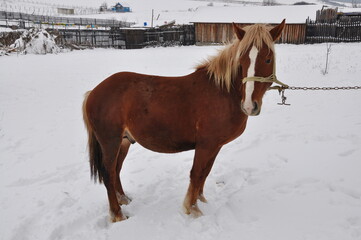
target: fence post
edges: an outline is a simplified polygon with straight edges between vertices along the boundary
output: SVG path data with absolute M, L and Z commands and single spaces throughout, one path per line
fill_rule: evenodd
M 96 47 L 97 44 L 96 39 L 96 35 L 94 30 L 93 33 L 94 42 L 93 46 Z

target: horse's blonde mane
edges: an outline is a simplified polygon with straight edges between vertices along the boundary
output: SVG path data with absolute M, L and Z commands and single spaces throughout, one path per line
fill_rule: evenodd
M 237 77 L 239 73 L 240 63 L 240 58 L 253 44 L 258 50 L 262 48 L 264 42 L 268 48 L 274 52 L 274 43 L 271 36 L 269 32 L 269 26 L 262 24 L 257 24 L 249 26 L 242 29 L 246 32 L 241 42 L 237 37 L 229 44 L 227 45 L 223 49 L 219 51 L 218 55 L 211 57 L 200 64 L 196 68 L 196 70 L 206 68 L 210 78 L 214 79 L 216 85 L 221 88 L 226 87 L 227 91 L 230 91 L 232 82 L 233 79 Z

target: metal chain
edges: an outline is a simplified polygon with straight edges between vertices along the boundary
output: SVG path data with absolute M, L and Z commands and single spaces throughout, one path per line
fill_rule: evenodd
M 349 87 L 351 86 L 345 87 L 298 87 L 290 86 L 292 87 L 285 88 L 283 89 L 296 90 L 327 90 L 356 90 L 361 89 L 361 86 L 357 86 Z
M 284 90 L 320 90 L 357 90 L 361 89 L 361 86 L 357 86 L 349 87 L 351 86 L 343 87 L 301 87 L 289 86 L 291 87 L 285 86 L 272 86 L 274 87 L 270 87 L 269 90 L 277 90 L 280 92 Z
M 278 90 L 278 91 L 281 96 L 281 103 L 278 103 L 278 105 L 291 105 L 286 103 L 287 98 L 284 94 L 285 90 L 305 90 L 303 91 L 312 90 L 357 90 L 361 89 L 361 86 L 357 86 L 349 87 L 351 86 L 345 87 L 307 87 L 283 86 L 275 86 L 271 87 L 267 90 Z

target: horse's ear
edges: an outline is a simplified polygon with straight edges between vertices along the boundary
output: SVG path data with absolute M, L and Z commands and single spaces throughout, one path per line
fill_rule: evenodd
M 233 22 L 232 24 L 233 26 L 233 30 L 239 40 L 242 40 L 245 34 L 245 31 L 243 30 L 239 27 Z
M 280 37 L 283 30 L 285 26 L 285 19 L 283 19 L 283 21 L 277 26 L 270 30 L 270 33 L 272 37 L 273 41 L 277 41 Z

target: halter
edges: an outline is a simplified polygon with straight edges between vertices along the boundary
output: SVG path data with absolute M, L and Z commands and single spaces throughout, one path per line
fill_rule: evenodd
M 276 75 L 275 74 L 275 65 L 277 64 L 274 64 L 273 72 L 270 76 L 266 77 L 259 77 L 255 76 L 251 77 L 246 77 L 242 79 L 242 82 L 243 84 L 249 81 L 259 82 L 266 83 L 266 82 L 279 84 L 281 86 L 275 86 L 269 89 L 285 89 L 289 87 L 287 84 L 283 83 L 277 79 Z
M 242 82 L 243 84 L 249 81 L 260 82 L 264 83 L 268 82 L 271 83 L 275 83 L 281 85 L 282 88 L 288 88 L 289 86 L 287 84 L 283 83 L 277 79 L 276 75 L 274 74 L 269 75 L 271 76 L 265 77 L 255 77 L 257 76 L 251 77 L 247 77 L 242 79 Z

